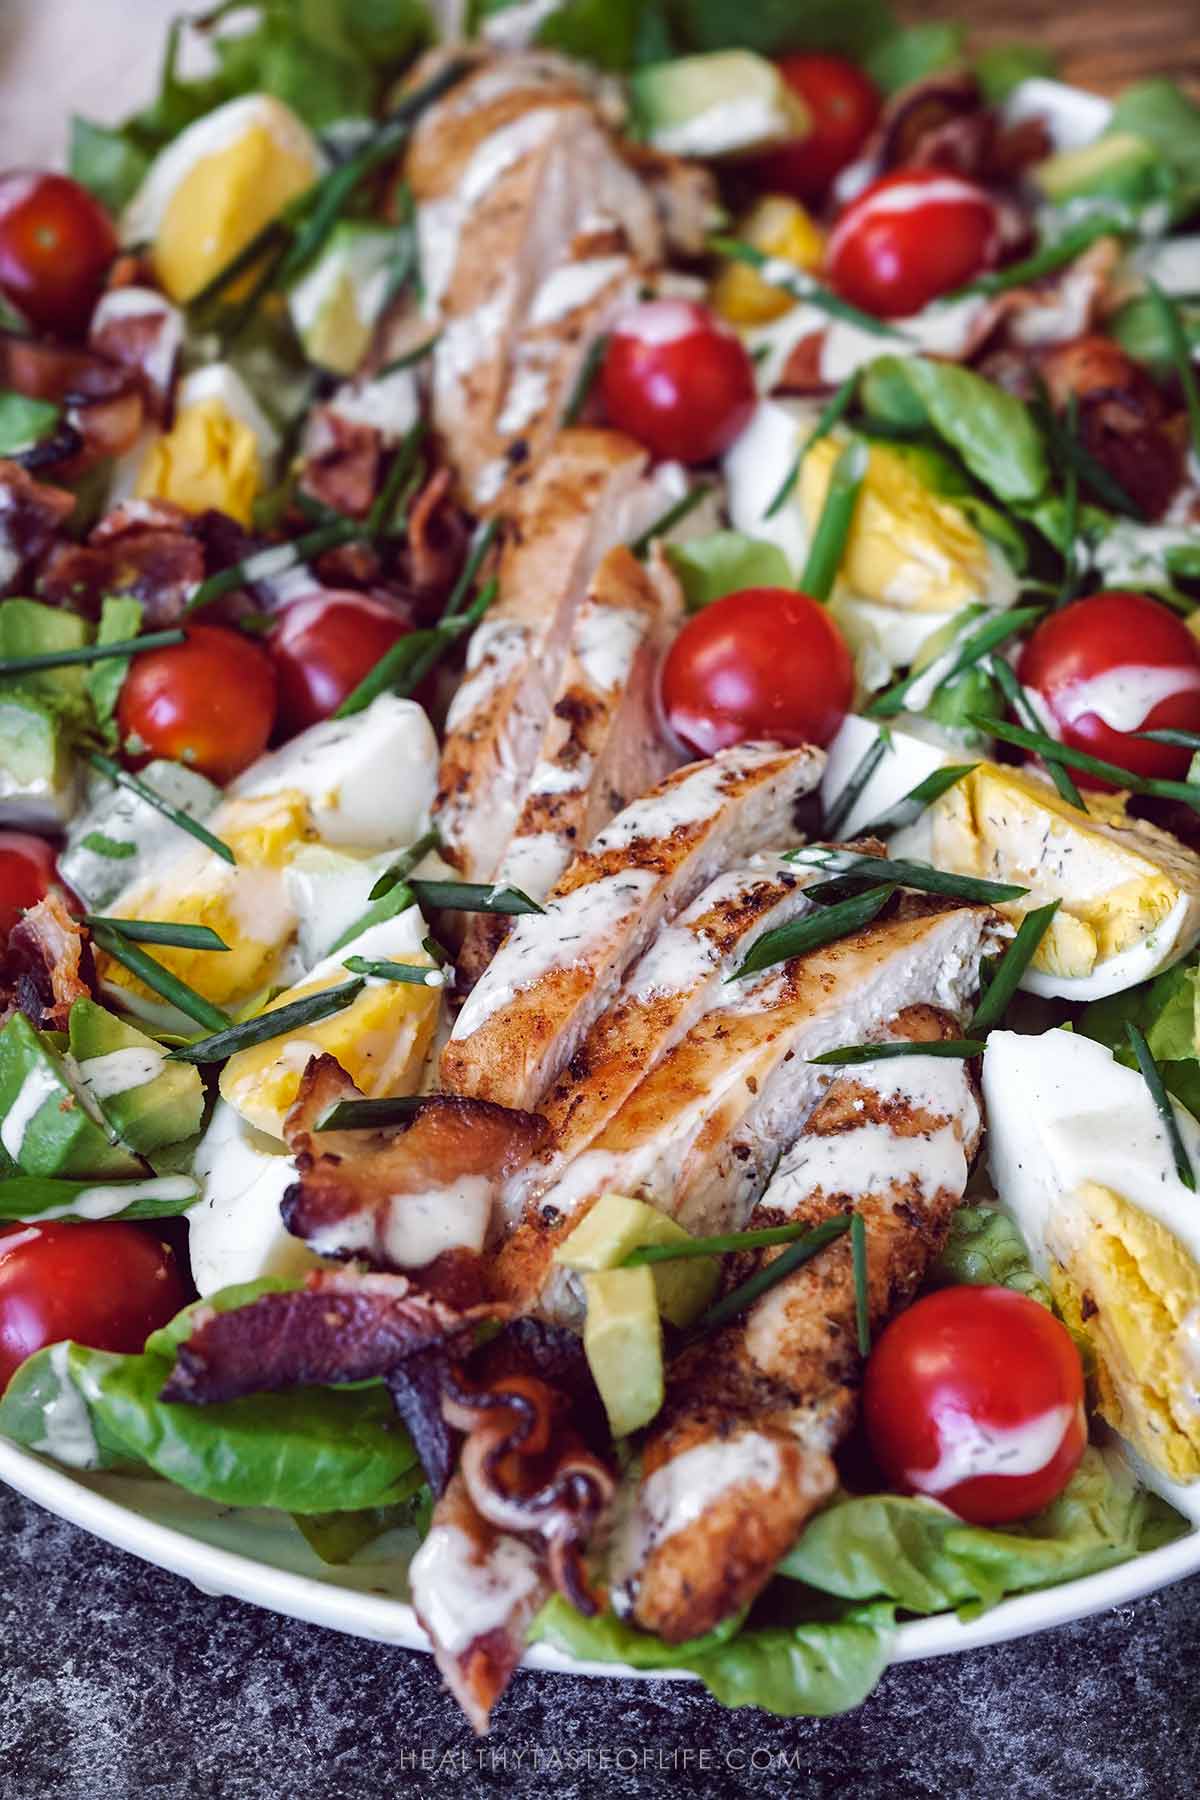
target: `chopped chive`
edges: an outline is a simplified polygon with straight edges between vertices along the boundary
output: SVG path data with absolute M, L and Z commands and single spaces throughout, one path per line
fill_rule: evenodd
M 80 664 L 92 664 L 102 661 L 136 654 L 148 650 L 178 644 L 184 641 L 185 635 L 181 630 L 173 629 L 147 634 L 131 639 L 31 655 L 0 658 L 0 676 L 12 676 Z
M 1184 1143 L 1172 1103 L 1167 1093 L 1158 1067 L 1144 1034 L 1131 1020 L 1126 1023 L 1126 1034 L 1141 1074 L 1165 1128 L 1179 1180 L 1191 1191 L 1196 1192 L 1196 1178 L 1187 1149 Z
M 822 826 L 824 833 L 832 839 L 837 838 L 858 801 L 884 758 L 892 748 L 891 734 L 887 727 L 881 725 L 878 735 L 857 763 L 826 814 Z
M 1094 775 L 1114 785 L 1139 794 L 1178 800 L 1200 813 L 1200 787 L 1187 782 L 1140 777 L 1131 771 L 1064 744 L 1044 733 L 1025 729 L 1005 721 L 972 717 L 971 723 L 1006 742 L 1034 752 L 1049 762 L 1054 760 Z
M 135 794 L 178 827 L 203 844 L 231 865 L 236 865 L 236 857 L 231 848 L 188 814 L 167 801 L 147 784 L 99 751 L 89 752 L 90 764 L 116 784 Z
M 796 301 L 809 304 L 831 316 L 848 320 L 872 335 L 892 340 L 909 341 L 906 334 L 877 317 L 860 310 L 799 269 L 793 268 L 742 240 L 725 236 L 715 236 L 708 239 L 708 248 L 715 255 L 742 262 L 755 269 L 767 284 L 789 294 Z
M 996 967 L 986 993 L 981 999 L 966 1027 L 970 1033 L 984 1036 L 999 1023 L 1062 902 L 1057 900 L 1026 913 L 1015 936 Z
M 764 522 L 774 516 L 784 505 L 798 478 L 805 458 L 814 445 L 826 436 L 849 410 L 856 391 L 858 376 L 856 371 L 846 378 L 837 389 L 820 414 L 812 430 L 800 447 L 783 481 L 776 492 L 763 516 Z
M 672 1243 L 644 1245 L 633 1250 L 622 1260 L 621 1267 L 653 1266 L 664 1263 L 722 1255 L 742 1250 L 793 1243 L 809 1234 L 813 1228 L 806 1222 L 754 1230 L 748 1230 Z
M 346 518 L 337 518 L 288 543 L 260 550 L 209 577 L 200 584 L 185 604 L 185 613 L 193 613 L 240 587 L 263 577 L 255 572 L 254 565 L 268 559 L 271 576 L 279 575 L 313 559 L 326 551 L 367 535 L 366 523 Z
M 663 536 L 707 499 L 712 491 L 711 483 L 698 483 L 650 524 L 630 546 L 631 552 L 641 560 L 647 555 L 654 541 Z
M 860 439 L 853 439 L 843 447 L 831 472 L 825 498 L 799 583 L 800 591 L 823 603 L 832 592 L 843 558 L 869 459 L 869 447 Z
M 859 836 L 875 836 L 901 828 L 915 821 L 926 807 L 971 773 L 979 764 L 973 763 L 966 765 L 951 765 L 933 772 L 915 786 L 882 815 L 861 828 Z
M 467 557 L 443 609 L 442 622 L 458 616 L 466 597 L 473 589 L 484 561 L 496 540 L 500 529 L 499 519 L 491 518 L 477 531 Z
M 213 929 L 204 926 L 137 920 L 89 914 L 83 916 L 90 927 L 103 926 L 129 940 L 189 949 L 227 952 L 230 948 Z
M 422 940 L 422 947 L 438 965 L 444 968 L 452 967 L 454 959 L 447 949 L 431 934 L 427 934 Z
M 787 853 L 786 860 L 803 866 L 829 870 L 835 879 L 809 889 L 809 897 L 820 900 L 823 890 L 846 883 L 877 882 L 881 876 L 892 883 L 919 891 L 982 904 L 997 904 L 1023 897 L 1029 891 L 1024 886 L 995 882 L 941 870 L 922 862 L 869 856 L 823 846 L 811 846 Z
M 962 1060 L 981 1055 L 986 1047 L 983 1039 L 943 1039 L 941 1040 L 867 1043 L 837 1048 L 807 1060 L 815 1065 L 853 1066 L 914 1056 L 929 1056 Z
M 405 635 L 385 653 L 363 679 L 339 705 L 332 716 L 337 719 L 344 719 L 364 710 L 382 693 L 396 690 L 398 685 L 420 661 L 423 655 L 448 640 L 445 627 L 432 627 Z M 406 684 L 408 693 L 419 683 L 420 676 Z
M 1053 606 L 1056 611 L 1074 599 L 1078 584 L 1076 541 L 1079 525 L 1079 470 L 1076 462 L 1068 457 L 1064 473 L 1065 541 L 1063 578 Z M 1070 439 L 1078 441 L 1078 395 L 1072 391 L 1068 403 L 1066 429 Z
M 334 1103 L 328 1107 L 317 1117 L 314 1127 L 315 1131 L 375 1129 L 409 1122 L 426 1102 L 423 1096 L 405 1096 L 392 1098 L 345 1100 Z
M 422 344 L 397 356 L 382 367 L 373 379 L 380 380 L 419 364 L 431 355 L 442 335 L 440 331 L 435 333 Z
M 608 349 L 609 334 L 600 334 L 589 346 L 563 411 L 561 422 L 562 428 L 569 428 L 577 424 L 583 412 Z
M 1067 232 L 1056 242 L 1042 247 L 1031 255 L 1000 270 L 978 278 L 947 297 L 951 301 L 975 294 L 992 295 L 1023 287 L 1060 268 L 1071 261 L 1100 237 L 1106 235 L 1117 235 L 1120 229 L 1111 219 L 1091 219 Z
M 94 926 L 94 941 L 103 951 L 130 971 L 148 988 L 209 1031 L 223 1031 L 231 1022 L 226 1013 L 206 1000 L 155 959 L 148 955 L 122 935 L 106 926 Z
M 1153 279 L 1147 278 L 1147 284 L 1166 338 L 1173 367 L 1182 389 L 1190 424 L 1192 446 L 1195 453 L 1200 457 L 1200 387 L 1197 383 L 1191 350 L 1177 303 Z
M 114 860 L 125 860 L 137 856 L 137 845 L 131 841 L 115 839 L 98 830 L 93 830 L 84 836 L 81 842 L 81 847 L 101 856 Z
M 851 1218 L 850 1230 L 855 1301 L 857 1344 L 860 1355 L 867 1356 L 871 1347 L 868 1272 L 865 1223 L 861 1213 L 855 1212 Z
M 311 187 L 296 198 L 282 214 L 270 220 L 219 270 L 205 284 L 187 303 L 189 309 L 194 313 L 204 310 L 243 274 L 259 262 L 264 255 L 286 240 L 289 227 L 288 221 L 299 209 L 298 203 L 311 194 Z
M 1008 662 L 1000 656 L 992 656 L 989 665 L 994 678 L 1020 720 L 1030 729 L 1040 730 L 1040 722 L 1025 690 Z M 1080 791 L 1067 770 L 1060 762 L 1046 759 L 1045 766 L 1060 796 L 1070 804 L 1086 812 L 1086 804 Z
M 1132 734 L 1136 737 L 1150 741 L 1182 747 L 1195 751 L 1200 751 L 1200 734 L 1172 728 L 1156 728 L 1148 730 L 1138 731 Z
M 546 909 L 518 888 L 465 882 L 413 879 L 410 883 L 419 904 L 438 910 L 452 910 L 518 916 L 544 913 Z
M 369 892 L 368 901 L 373 902 L 392 890 L 398 883 L 406 879 L 425 857 L 439 846 L 440 838 L 437 829 L 430 829 L 421 836 L 382 873 Z
M 178 1047 L 169 1053 L 171 1059 L 196 1063 L 212 1063 L 225 1060 L 242 1050 L 282 1036 L 330 1017 L 350 1006 L 365 987 L 365 979 L 359 976 L 350 981 L 322 990 L 237 1023 L 233 1023 L 198 1042 Z
M 826 945 L 868 924 L 879 912 L 895 890 L 894 884 L 872 888 L 867 892 L 792 921 L 765 933 L 756 943 L 742 963 L 726 981 L 733 981 Z
M 1075 467 L 1080 481 L 1113 510 L 1141 519 L 1146 516 L 1143 508 L 1090 452 L 1078 437 L 1066 429 L 1056 413 L 1044 381 L 1039 377 L 1037 383 L 1038 396 L 1034 411 L 1048 438 L 1057 462 Z
M 709 1335 L 748 1309 L 756 1300 L 850 1229 L 851 1217 L 847 1214 L 839 1214 L 810 1229 L 794 1241 L 776 1257 L 706 1311 L 685 1334 L 685 1342 Z
M 365 536 L 375 538 L 392 526 L 393 516 L 406 484 L 415 469 L 427 428 L 423 419 L 418 418 L 405 434 L 397 450 L 385 481 L 368 514 L 365 529 Z
M 942 679 L 942 686 L 1043 616 L 1044 607 L 1036 606 L 1016 609 L 996 614 L 965 638 Z M 890 717 L 903 710 L 905 699 L 910 689 L 928 670 L 913 671 L 876 698 L 865 710 L 867 717 Z
M 421 985 L 432 988 L 440 988 L 445 985 L 445 977 L 440 969 L 426 965 L 416 965 L 397 962 L 389 959 L 374 959 L 356 955 L 345 959 L 344 967 L 353 973 L 401 984 Z

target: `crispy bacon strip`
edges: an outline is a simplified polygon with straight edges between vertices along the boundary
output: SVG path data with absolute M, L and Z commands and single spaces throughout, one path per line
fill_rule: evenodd
M 51 547 L 59 530 L 73 511 L 75 499 L 68 491 L 36 481 L 24 468 L 10 460 L 0 460 L 0 593 L 21 591 L 26 588 L 33 569 Z
M 85 928 L 71 915 L 60 892 L 53 890 L 26 912 L 11 931 L 0 969 L 0 989 L 8 1003 L 6 1013 L 19 1009 L 40 1029 L 66 1030 L 73 1001 L 94 994 L 95 972 L 89 938 Z
M 376 427 L 344 418 L 330 405 L 316 410 L 309 425 L 306 455 L 300 483 L 305 493 L 336 511 L 357 518 L 365 517 L 377 492 L 384 437 Z
M 549 1128 L 539 1116 L 457 1096 L 434 1095 L 422 1103 L 406 1129 L 369 1132 L 315 1132 L 316 1118 L 334 1101 L 356 1097 L 358 1092 L 332 1056 L 310 1060 L 285 1126 L 285 1136 L 296 1157 L 298 1180 L 285 1194 L 282 1211 L 286 1227 L 323 1255 L 362 1257 L 382 1268 L 420 1267 L 422 1285 L 429 1288 L 443 1272 L 435 1267 L 457 1252 L 461 1280 L 462 1254 L 481 1251 L 489 1222 L 487 1203 L 477 1203 L 482 1182 L 503 1179 L 521 1167 L 544 1142 Z M 447 1248 L 434 1259 L 410 1253 L 427 1247 L 432 1237 L 428 1221 L 431 1205 L 439 1208 L 438 1232 Z M 418 1240 L 413 1240 L 407 1227 L 417 1216 L 424 1222 Z
M 1115 343 L 1101 335 L 1086 335 L 1048 354 L 1041 369 L 1055 406 L 1064 410 L 1073 395 L 1079 407 L 1079 434 L 1084 445 L 1150 517 L 1162 516 L 1184 477 L 1185 443 L 1173 430 L 1167 402 L 1148 374 Z

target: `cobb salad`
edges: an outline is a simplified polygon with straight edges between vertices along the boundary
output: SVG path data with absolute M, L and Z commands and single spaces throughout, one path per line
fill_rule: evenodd
M 125 123 L 70 122 L 68 172 L 11 169 L 0 186 L 0 1434 L 70 1468 L 168 1481 L 223 1506 L 277 1508 L 333 1564 L 390 1535 L 447 1685 L 481 1731 L 532 1639 L 596 1660 L 694 1672 L 727 1704 L 822 1715 L 861 1701 L 887 1664 L 898 1622 L 1075 1579 L 1167 1542 L 1200 1522 L 1200 386 L 1200 108 L 1166 79 L 1105 100 L 1060 86 L 1037 49 L 973 54 L 954 27 L 903 27 L 882 7 L 532 4 L 219 7 L 171 29 L 158 94 Z

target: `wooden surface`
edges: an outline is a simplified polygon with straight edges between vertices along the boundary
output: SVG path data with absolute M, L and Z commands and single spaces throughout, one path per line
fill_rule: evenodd
M 954 18 L 967 22 L 973 42 L 979 47 L 1022 40 L 1044 42 L 1059 56 L 1062 79 L 1105 92 L 1112 92 L 1132 80 L 1154 74 L 1168 74 L 1191 83 L 1200 93 L 1200 0 L 1068 0 L 1057 5 L 1051 0 L 977 0 L 955 6 L 951 0 L 897 0 L 898 8 L 908 20 Z

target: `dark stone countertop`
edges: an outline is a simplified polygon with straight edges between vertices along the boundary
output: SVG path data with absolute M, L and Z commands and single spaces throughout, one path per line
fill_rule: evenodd
M 895 1669 L 861 1710 L 836 1720 L 786 1722 L 753 1712 L 726 1713 L 696 1685 L 604 1682 L 531 1673 L 518 1676 L 485 1743 L 475 1742 L 425 1657 L 285 1620 L 233 1600 L 208 1598 L 181 1580 L 117 1552 L 0 1487 L 0 1800 L 375 1800 L 398 1795 L 551 1794 L 562 1800 L 593 1794 L 687 1793 L 689 1800 L 752 1792 L 890 1800 L 1059 1800 L 1181 1800 L 1200 1791 L 1200 1578 L 1081 1624 L 996 1648 Z

